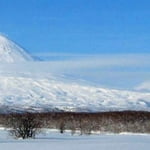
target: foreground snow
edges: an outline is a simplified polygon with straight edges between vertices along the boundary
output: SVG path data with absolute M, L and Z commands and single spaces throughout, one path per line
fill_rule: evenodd
M 66 133 L 62 135 L 58 133 L 54 132 L 49 132 L 44 135 L 41 134 L 39 137 L 33 140 L 15 140 L 10 137 L 5 133 L 7 132 L 1 130 L 0 133 L 0 146 L 2 150 L 21 150 L 19 149 L 26 150 L 76 150 L 149 150 L 150 144 L 150 135 L 131 134 L 123 135 L 100 135 L 80 136 L 79 135 L 71 136 L 70 134 Z

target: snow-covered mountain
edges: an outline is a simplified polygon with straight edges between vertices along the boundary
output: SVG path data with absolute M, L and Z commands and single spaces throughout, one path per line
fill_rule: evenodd
M 29 61 L 33 60 L 31 56 L 24 51 L 23 49 L 13 42 L 4 36 L 0 35 L 0 62 L 3 63 L 15 63 L 20 62 Z
M 128 91 L 114 90 L 101 88 L 90 86 L 81 85 L 77 83 L 64 82 L 52 77 L 48 79 L 36 78 L 36 79 L 28 77 L 4 77 L 0 76 L 0 104 L 2 108 L 6 107 L 7 109 L 20 111 L 25 110 L 30 110 L 35 111 L 33 110 L 44 111 L 58 110 L 67 111 L 99 111 L 122 110 L 150 110 L 150 93 L 134 92 Z
M 91 112 L 98 111 L 102 111 L 125 110 L 146 110 L 150 111 L 150 92 L 142 92 L 128 91 L 109 89 L 97 87 L 95 86 L 85 85 L 78 82 L 68 80 L 64 77 L 58 77 L 53 75 L 41 76 L 40 75 L 36 76 L 31 71 L 30 73 L 26 72 L 22 72 L 24 65 L 21 65 L 25 62 L 28 62 L 27 66 L 29 65 L 31 67 L 33 62 L 30 60 L 33 60 L 31 56 L 25 52 L 22 48 L 19 47 L 11 41 L 4 37 L 0 35 L 0 63 L 1 61 L 0 68 L 1 68 L 0 73 L 0 112 L 20 111 L 51 111 L 55 110 L 60 111 L 93 111 Z M 2 63 L 16 63 L 19 62 L 23 62 L 20 64 L 22 69 L 21 73 L 15 73 L 10 71 L 9 65 L 1 67 Z M 27 61 L 31 61 L 30 63 Z

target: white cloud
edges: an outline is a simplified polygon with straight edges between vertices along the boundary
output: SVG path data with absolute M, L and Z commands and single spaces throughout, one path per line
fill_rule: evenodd
M 15 72 L 13 73 L 20 72 L 31 72 L 37 74 L 44 74 L 53 73 L 61 75 L 64 74 L 77 78 L 84 79 L 91 82 L 94 82 L 101 85 L 120 88 L 133 88 L 140 83 L 150 80 L 150 54 L 116 54 L 110 55 L 112 54 L 102 55 L 85 55 L 75 54 L 77 55 L 69 54 L 51 54 L 47 53 L 49 54 L 42 54 L 44 55 L 54 57 L 63 57 L 63 59 L 57 58 L 54 60 L 39 62 L 22 64 L 22 65 L 18 64 L 0 65 L 0 71 L 5 70 L 6 66 L 8 68 L 9 72 Z M 24 67 L 21 66 L 23 65 Z
M 137 90 L 139 90 L 150 91 L 150 81 L 146 81 L 142 83 L 136 87 L 134 88 Z
M 77 65 L 78 67 L 82 66 L 81 67 L 87 66 L 88 67 L 93 66 L 91 67 L 98 66 L 131 66 L 137 66 L 150 67 L 150 54 L 143 54 L 145 53 L 139 54 L 99 54 L 95 55 L 85 54 L 78 54 L 60 53 L 39 53 L 35 54 L 32 55 L 39 57 L 40 57 L 44 59 L 45 58 L 50 61 L 56 60 L 54 61 L 62 63 L 61 61 L 63 61 L 63 63 L 68 63 L 72 65 Z M 56 59 L 53 59 L 54 58 Z

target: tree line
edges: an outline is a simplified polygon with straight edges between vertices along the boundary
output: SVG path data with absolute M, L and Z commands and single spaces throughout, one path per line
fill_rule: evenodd
M 109 112 L 87 113 L 83 113 L 63 112 L 59 112 L 37 113 L 21 113 L 1 114 L 0 117 L 0 124 L 5 127 L 10 129 L 10 133 L 17 138 L 22 138 L 24 139 L 29 138 L 33 138 L 40 132 L 42 128 L 56 129 L 60 130 L 58 131 L 63 134 L 66 130 L 70 130 L 71 134 L 75 134 L 77 131 L 80 135 L 85 134 L 90 134 L 93 132 L 106 133 L 104 132 L 115 133 L 125 132 L 142 133 L 150 133 L 150 112 L 138 111 L 123 111 L 117 112 Z

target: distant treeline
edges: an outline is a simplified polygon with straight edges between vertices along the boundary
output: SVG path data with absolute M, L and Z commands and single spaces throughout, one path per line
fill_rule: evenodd
M 0 117 L 0 124 L 5 127 L 9 127 L 10 128 L 14 126 L 13 120 L 16 120 L 14 121 L 17 125 L 17 120 L 19 123 L 20 118 L 26 118 L 30 115 L 30 121 L 31 123 L 33 118 L 37 125 L 38 125 L 37 128 L 42 128 L 59 129 L 60 133 L 64 133 L 66 129 L 67 130 L 71 130 L 72 135 L 73 134 L 77 132 L 75 131 L 79 131 L 80 134 L 90 134 L 93 132 L 98 132 L 102 133 L 107 132 L 118 133 L 122 132 L 145 133 L 150 133 L 150 112 L 140 111 L 123 111 L 117 112 L 109 112 L 89 113 L 83 113 L 63 112 L 59 112 L 39 113 L 28 113 L 16 114 L 18 113 L 10 114 L 1 114 Z M 26 119 L 27 123 L 29 119 Z

